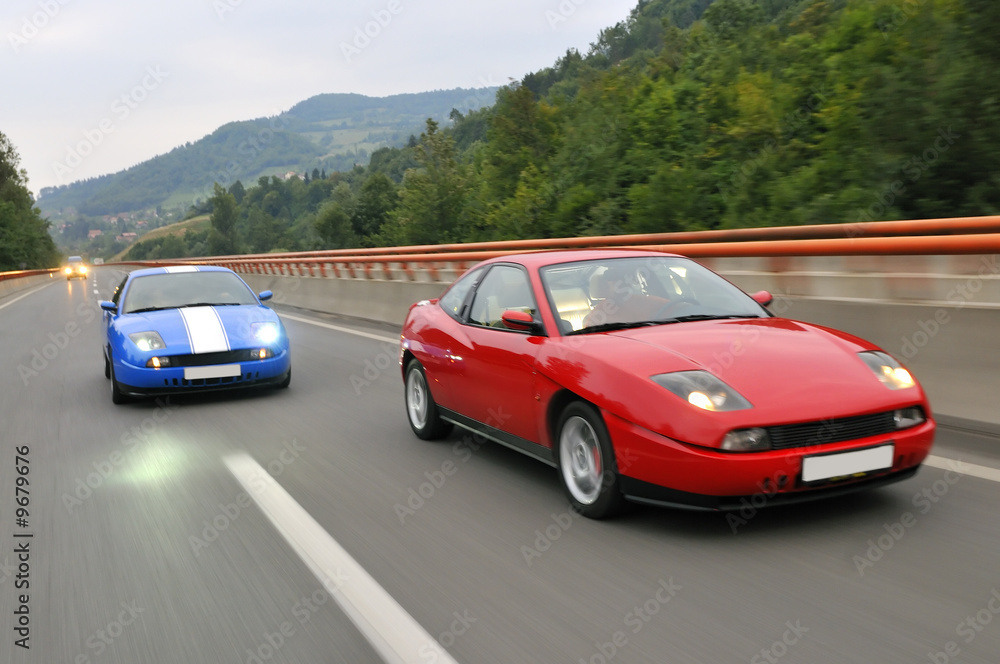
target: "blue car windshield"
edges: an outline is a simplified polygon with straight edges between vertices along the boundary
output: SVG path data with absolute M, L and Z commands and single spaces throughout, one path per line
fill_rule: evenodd
M 137 313 L 145 311 L 193 306 L 257 305 L 256 296 L 239 277 L 229 272 L 180 272 L 176 273 L 153 274 L 134 278 L 129 282 L 121 312 L 126 313 Z

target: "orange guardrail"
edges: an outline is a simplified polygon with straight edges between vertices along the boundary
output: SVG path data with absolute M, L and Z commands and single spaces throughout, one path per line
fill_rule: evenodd
M 19 278 L 35 276 L 60 272 L 59 268 L 53 268 L 49 269 L 29 270 L 24 270 L 5 272 L 0 272 L 0 281 Z
M 213 257 L 217 261 L 228 260 L 341 257 L 457 253 L 503 251 L 535 251 L 539 250 L 698 244 L 707 243 L 740 243 L 754 241 L 832 239 L 839 238 L 933 236 L 1000 233 L 1000 216 L 982 216 L 918 220 L 886 221 L 700 231 L 504 241 L 372 248 L 361 248 L 282 253 L 234 255 Z
M 228 267 L 239 273 L 264 275 L 412 281 L 447 281 L 477 262 L 494 257 L 529 252 L 594 248 L 642 249 L 675 253 L 697 258 L 825 256 L 858 256 L 1000 254 L 1000 216 L 861 223 L 637 235 L 521 240 L 516 241 L 338 250 L 291 253 L 225 256 L 164 261 L 133 261 L 128 264 L 151 266 L 173 264 L 214 264 Z

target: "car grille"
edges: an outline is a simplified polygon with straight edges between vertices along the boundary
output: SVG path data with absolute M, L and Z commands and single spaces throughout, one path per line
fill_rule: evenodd
M 235 350 L 196 354 L 176 355 L 170 356 L 171 367 L 185 367 L 204 366 L 222 364 L 229 364 L 252 361 L 250 349 Z
M 875 414 L 831 419 L 813 422 L 766 427 L 773 449 L 785 449 L 818 445 L 852 440 L 894 432 L 896 429 L 893 411 Z

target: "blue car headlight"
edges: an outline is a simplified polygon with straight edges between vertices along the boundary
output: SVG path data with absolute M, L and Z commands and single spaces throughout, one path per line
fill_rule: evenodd
M 159 334 L 155 331 L 146 331 L 130 334 L 129 337 L 133 343 L 142 351 L 160 350 L 166 347 L 165 343 Z
M 274 322 L 259 322 L 251 324 L 251 333 L 258 342 L 265 345 L 273 344 L 280 338 L 280 329 L 278 324 Z
M 701 370 L 694 370 L 661 374 L 652 376 L 652 380 L 694 406 L 710 411 L 732 411 L 752 408 L 752 404 L 732 388 L 711 373 Z

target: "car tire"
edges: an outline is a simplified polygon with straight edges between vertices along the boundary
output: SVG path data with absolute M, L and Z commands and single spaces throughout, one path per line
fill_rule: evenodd
M 419 361 L 412 359 L 407 366 L 405 377 L 405 402 L 408 421 L 415 435 L 424 440 L 431 440 L 443 438 L 452 430 L 452 424 L 442 419 L 429 389 L 425 372 Z
M 109 369 L 111 385 L 111 390 L 112 402 L 117 405 L 127 403 L 130 401 L 129 397 L 122 392 L 114 373 L 113 362 L 109 362 Z
M 589 403 L 575 401 L 566 406 L 559 418 L 556 430 L 556 440 L 557 448 L 555 458 L 563 487 L 574 510 L 589 518 L 598 519 L 607 518 L 621 511 L 626 504 L 620 488 L 613 447 L 606 427 L 598 410 Z
M 289 387 L 291 379 L 291 370 L 290 367 L 284 379 L 278 385 L 278 389 L 284 389 Z
M 111 378 L 111 366 L 106 353 L 102 353 L 104 361 L 104 374 L 106 379 Z

